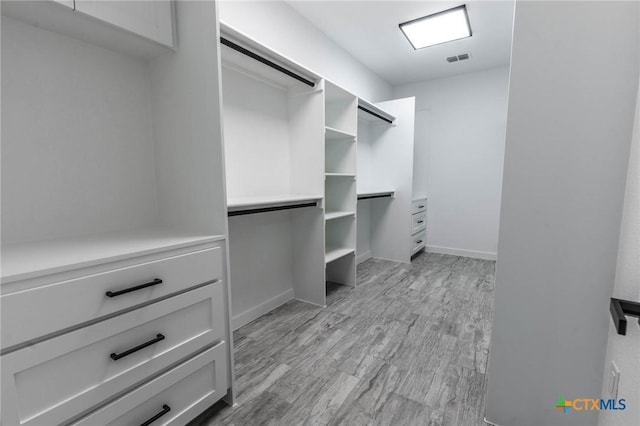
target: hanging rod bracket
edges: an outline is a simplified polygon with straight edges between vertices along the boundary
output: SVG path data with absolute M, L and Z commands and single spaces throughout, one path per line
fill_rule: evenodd
M 610 305 L 610 310 L 614 324 L 619 335 L 626 335 L 627 322 L 626 315 L 639 318 L 639 325 L 640 323 L 640 303 L 631 301 L 614 298 L 611 298 Z

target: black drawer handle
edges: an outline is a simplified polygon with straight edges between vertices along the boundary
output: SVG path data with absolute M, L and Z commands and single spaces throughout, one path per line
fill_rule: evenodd
M 425 222 L 422 220 L 417 221 L 418 224 L 421 224 Z
M 118 360 L 131 354 L 147 347 L 161 341 L 165 339 L 165 336 L 161 334 L 157 334 L 156 338 L 155 338 L 135 347 L 128 350 L 119 354 L 111 353 L 110 356 L 114 361 Z
M 140 425 L 141 426 L 148 426 L 156 420 L 158 419 L 170 411 L 171 409 L 168 405 L 164 404 L 162 408 L 163 408 L 162 411 L 152 417 Z
M 104 294 L 109 297 L 115 297 L 124 294 L 142 289 L 163 283 L 163 280 L 157 278 L 152 281 L 147 283 L 131 287 L 122 290 L 116 291 L 108 291 Z
M 423 208 L 426 206 L 423 205 L 419 205 L 418 208 Z
M 420 240 L 416 241 L 416 244 L 419 244 L 423 242 L 423 240 Z

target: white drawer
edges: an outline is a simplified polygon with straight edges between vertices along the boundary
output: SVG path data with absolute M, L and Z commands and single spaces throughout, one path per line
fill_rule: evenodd
M 412 255 L 419 251 L 421 249 L 425 247 L 426 243 L 426 231 L 422 231 L 412 235 L 411 240 L 411 253 Z
M 113 395 L 126 389 L 208 345 L 224 338 L 224 292 L 221 282 L 216 282 L 75 331 L 2 356 L 2 423 L 6 425 L 31 425 L 58 424 L 99 404 Z
M 426 205 L 427 199 L 425 198 L 423 199 L 418 199 L 413 201 L 412 204 L 412 214 L 418 213 L 426 210 Z
M 2 325 L 1 332 L 2 349 L 67 328 L 130 308 L 196 285 L 221 278 L 222 270 L 222 250 L 218 247 L 214 247 L 122 268 L 4 295 L 0 296 Z M 107 292 L 116 292 L 129 289 L 152 282 L 158 278 L 162 283 L 111 297 L 107 297 Z
M 412 229 L 411 233 L 413 234 L 425 228 L 426 226 L 426 212 L 421 212 L 412 215 Z
M 130 425 L 141 425 L 156 417 L 153 426 L 168 425 L 184 425 L 225 395 L 227 391 L 227 363 L 225 342 L 220 343 L 149 382 L 139 387 L 77 421 L 74 425 L 80 426 L 111 425 L 115 426 Z

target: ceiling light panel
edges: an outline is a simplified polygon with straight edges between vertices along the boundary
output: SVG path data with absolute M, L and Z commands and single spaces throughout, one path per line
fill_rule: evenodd
M 415 50 L 430 46 L 469 37 L 472 35 L 467 13 L 466 6 L 463 5 L 458 7 L 403 23 L 398 25 Z

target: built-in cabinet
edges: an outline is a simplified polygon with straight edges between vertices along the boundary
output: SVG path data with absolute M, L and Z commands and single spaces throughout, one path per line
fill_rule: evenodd
M 169 0 L 137 1 L 74 0 L 74 6 L 76 11 L 137 35 L 147 38 L 165 46 L 173 48 L 175 46 L 173 18 L 174 12 L 174 2 Z
M 372 257 L 408 263 L 411 255 L 410 250 L 406 243 L 406 236 L 410 234 L 411 229 L 410 212 L 412 199 L 413 159 L 414 97 L 373 104 L 361 99 L 359 105 L 357 156 L 358 168 L 358 247 L 357 254 L 358 262 L 362 262 Z
M 356 280 L 355 261 L 356 239 L 356 165 L 357 97 L 325 79 L 324 84 L 324 113 L 325 135 L 324 151 L 325 155 L 325 244 L 326 282 L 355 286 Z
M 2 308 L 2 423 L 8 425 L 69 424 L 185 424 L 222 397 L 233 403 L 233 348 L 231 331 L 293 298 L 326 307 L 328 284 L 356 285 L 356 263 L 361 254 L 360 235 L 369 238 L 369 256 L 409 262 L 406 235 L 413 235 L 410 192 L 413 136 L 413 98 L 372 104 L 222 23 L 219 31 L 215 2 L 106 2 L 78 1 L 2 2 L 2 278 L 0 297 Z
M 0 293 L 1 315 L 2 425 L 82 424 L 144 424 L 159 418 L 164 423 L 184 424 L 222 397 L 233 402 L 233 366 L 227 271 L 227 227 L 219 84 L 216 5 L 211 2 L 178 2 L 174 5 L 168 2 L 104 3 L 93 9 L 82 9 L 94 2 L 76 2 L 76 10 L 58 2 L 2 2 L 2 265 Z M 163 28 L 158 34 L 148 32 L 155 21 Z M 174 30 L 180 47 L 174 49 Z
M 410 98 L 386 102 L 374 105 L 272 50 L 222 22 L 221 27 L 224 134 L 227 200 L 227 214 L 229 219 L 230 271 L 232 298 L 233 327 L 238 328 L 294 298 L 325 307 L 327 290 L 337 284 L 356 286 L 356 262 L 360 255 L 360 234 L 365 235 L 375 249 L 369 250 L 367 256 L 410 262 L 410 248 L 406 243 L 406 236 L 411 234 L 411 221 L 414 100 Z M 360 213 L 366 226 L 360 228 Z
M 427 198 L 419 198 L 414 200 L 413 199 L 411 211 L 411 221 L 412 221 L 410 242 L 409 244 L 411 251 L 411 256 L 413 256 L 425 248 L 426 244 L 427 214 Z

